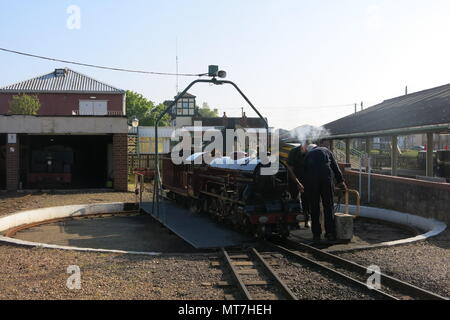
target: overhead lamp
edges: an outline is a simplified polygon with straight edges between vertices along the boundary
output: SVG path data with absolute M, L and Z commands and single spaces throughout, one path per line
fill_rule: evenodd
M 132 124 L 131 122 L 133 128 L 137 128 L 139 125 L 139 120 L 135 115 L 132 120 Z
M 227 75 L 226 71 L 220 70 L 222 71 L 218 71 L 218 74 L 217 74 L 219 78 L 225 78 Z
M 225 71 L 221 70 L 219 72 L 219 66 L 215 65 L 209 65 L 208 68 L 208 76 L 213 77 L 225 78 L 227 75 L 227 73 Z

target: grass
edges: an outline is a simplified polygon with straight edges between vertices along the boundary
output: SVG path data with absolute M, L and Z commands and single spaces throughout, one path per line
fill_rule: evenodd
M 418 157 L 419 151 L 415 150 L 402 150 L 402 152 L 399 156 L 403 157 L 416 158 Z M 371 150 L 370 154 L 375 155 L 383 155 L 390 156 L 390 152 L 383 150 Z
M 404 152 L 403 150 L 401 156 L 404 157 L 417 158 L 419 153 L 419 151 L 415 150 L 405 150 Z

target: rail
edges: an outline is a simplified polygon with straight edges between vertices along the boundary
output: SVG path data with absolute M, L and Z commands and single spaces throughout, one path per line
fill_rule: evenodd
M 367 268 L 354 262 L 342 258 L 322 250 L 303 243 L 295 242 L 291 240 L 284 240 L 279 243 L 275 242 L 270 244 L 274 246 L 278 250 L 294 258 L 302 261 L 319 268 L 327 272 L 337 276 L 356 285 L 360 288 L 378 295 L 386 299 L 396 300 L 407 299 L 442 300 L 450 300 L 447 298 L 439 295 L 380 272 L 380 281 L 383 285 L 384 290 L 368 287 L 367 284 L 358 279 L 367 279 Z M 353 276 L 346 273 L 349 271 L 356 275 L 357 279 Z M 304 255 L 304 253 L 310 254 L 311 257 Z M 330 263 L 333 267 L 325 265 Z M 342 272 L 335 269 L 343 269 Z
M 279 299 L 294 300 L 298 299 L 276 273 L 270 265 L 255 248 L 251 248 L 248 252 L 242 251 L 245 254 L 232 255 L 224 248 L 222 248 L 222 252 L 228 267 L 231 271 L 232 277 L 238 289 L 243 297 L 248 300 L 260 299 L 262 298 L 261 293 L 252 295 L 250 287 L 258 286 L 261 292 L 261 288 L 265 288 L 269 292 L 273 289 L 278 289 L 279 294 L 275 296 Z M 242 274 L 258 274 L 258 270 L 246 270 L 238 269 L 237 265 L 249 266 L 255 264 L 251 260 L 252 257 L 259 267 L 263 269 L 265 275 L 271 281 L 246 281 L 242 278 Z M 239 258 L 241 261 L 232 261 Z M 246 261 L 242 261 L 243 258 Z M 256 271 L 254 272 L 248 272 L 250 271 Z

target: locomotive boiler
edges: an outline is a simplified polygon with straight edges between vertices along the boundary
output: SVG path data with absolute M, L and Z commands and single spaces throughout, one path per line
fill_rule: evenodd
M 278 172 L 273 175 L 261 175 L 261 170 L 264 166 L 259 159 L 249 157 L 245 154 L 236 154 L 231 157 L 223 157 L 217 158 L 210 163 L 194 164 L 197 157 L 202 157 L 203 153 L 196 153 L 187 158 L 185 162 L 190 164 L 175 165 L 169 157 L 164 157 L 162 175 L 163 187 L 166 197 L 187 207 L 195 214 L 208 214 L 218 221 L 262 238 L 269 238 L 275 236 L 287 237 L 290 231 L 299 227 L 299 221 L 303 219 L 302 210 L 299 201 L 291 199 L 288 187 L 289 183 L 288 172 L 285 166 L 280 162 Z

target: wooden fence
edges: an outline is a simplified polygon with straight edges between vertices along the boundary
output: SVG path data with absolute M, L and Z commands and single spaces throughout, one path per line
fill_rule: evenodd
M 133 154 L 129 154 L 128 157 L 128 170 L 129 174 L 133 173 L 135 169 L 145 169 L 154 170 L 155 168 L 155 155 L 153 154 L 139 154 L 141 155 Z M 160 158 L 159 163 L 160 168 L 162 168 L 162 162 Z

